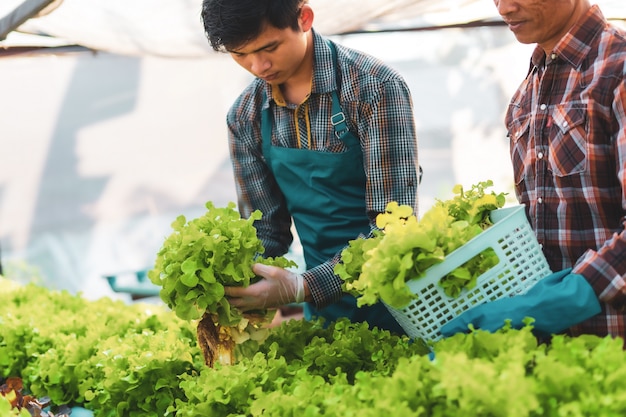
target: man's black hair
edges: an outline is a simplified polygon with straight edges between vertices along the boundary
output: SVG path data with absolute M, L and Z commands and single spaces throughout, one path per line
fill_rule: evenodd
M 266 23 L 279 29 L 291 28 L 298 31 L 298 20 L 300 9 L 309 0 L 203 0 L 201 16 L 205 32 L 211 46 L 215 51 L 236 49 L 257 37 L 264 30 Z

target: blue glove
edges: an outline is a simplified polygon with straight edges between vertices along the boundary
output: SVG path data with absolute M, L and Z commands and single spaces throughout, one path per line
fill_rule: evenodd
M 442 326 L 441 334 L 445 337 L 461 332 L 468 332 L 468 324 L 473 324 L 474 328 L 492 332 L 504 326 L 505 320 L 510 319 L 512 328 L 520 329 L 525 325 L 523 321 L 527 316 L 534 319 L 534 332 L 539 335 L 546 336 L 561 332 L 599 313 L 601 309 L 598 298 L 590 285 L 582 275 L 572 274 L 570 268 L 549 275 L 538 282 L 528 291 L 524 294 L 500 299 L 471 308 Z

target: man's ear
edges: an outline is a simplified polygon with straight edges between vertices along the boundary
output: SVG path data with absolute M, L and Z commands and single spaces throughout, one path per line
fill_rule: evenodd
M 314 14 L 313 10 L 310 5 L 304 4 L 301 9 L 299 19 L 300 26 L 302 31 L 305 32 L 309 31 L 312 27 L 314 18 Z

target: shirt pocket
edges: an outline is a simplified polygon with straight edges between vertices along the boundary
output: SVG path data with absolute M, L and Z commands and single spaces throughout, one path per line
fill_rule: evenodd
M 586 170 L 587 158 L 586 105 L 583 103 L 568 103 L 556 105 L 552 114 L 550 133 L 548 160 L 550 169 L 555 176 L 562 177 L 581 173 Z
M 513 171 L 515 183 L 518 184 L 524 179 L 525 173 L 525 166 L 529 161 L 531 156 L 529 151 L 530 143 L 530 123 L 531 117 L 527 115 L 522 116 L 518 114 L 510 118 L 507 128 L 508 136 L 510 140 L 510 152 Z

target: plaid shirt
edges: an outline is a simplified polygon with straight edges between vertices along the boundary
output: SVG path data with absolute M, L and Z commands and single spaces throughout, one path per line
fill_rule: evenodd
M 417 162 L 417 144 L 412 103 L 408 87 L 400 75 L 377 59 L 337 44 L 340 80 L 337 79 L 330 50 L 322 36 L 314 32 L 314 67 L 311 93 L 304 102 L 297 105 L 287 104 L 278 90 L 257 78 L 245 89 L 232 106 L 227 116 L 230 149 L 238 195 L 238 207 L 243 217 L 248 217 L 252 211 L 258 209 L 263 213 L 262 219 L 256 222 L 257 233 L 266 248 L 265 256 L 277 256 L 285 254 L 292 242 L 291 219 L 284 198 L 262 154 L 261 125 L 261 110 L 269 106 L 271 101 L 274 122 L 272 140 L 274 146 L 289 147 L 301 147 L 323 152 L 340 152 L 345 149 L 343 143 L 336 138 L 329 119 L 332 113 L 330 93 L 340 85 L 339 98 L 350 129 L 360 140 L 367 179 L 364 198 L 371 227 L 375 228 L 375 216 L 385 209 L 387 203 L 391 200 L 417 208 L 418 167 Z M 333 259 L 303 273 L 318 308 L 339 300 L 342 294 L 341 279 L 332 272 L 339 259 L 338 253 Z
M 539 46 L 533 53 L 529 73 L 512 99 L 506 117 L 517 196 L 520 202 L 526 205 L 529 219 L 553 271 L 573 267 L 573 272 L 584 276 L 594 289 L 603 305 L 602 313 L 570 329 L 572 335 L 587 333 L 625 337 L 626 273 L 626 90 L 624 79 L 626 72 L 626 33 L 608 24 L 598 7 L 594 6 L 587 14 L 556 46 L 548 57 Z

